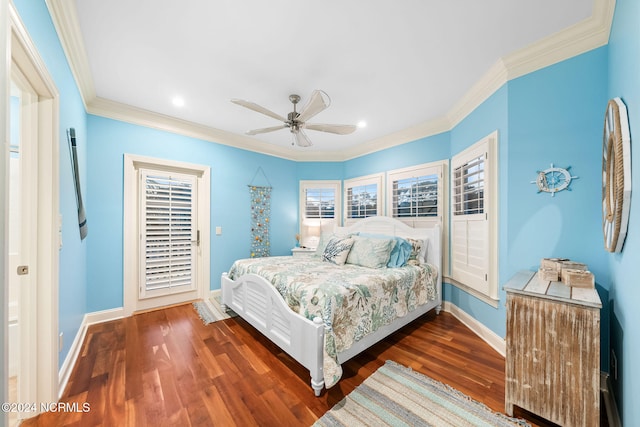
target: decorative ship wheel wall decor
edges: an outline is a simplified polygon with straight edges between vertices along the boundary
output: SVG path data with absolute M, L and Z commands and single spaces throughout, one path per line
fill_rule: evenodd
M 572 176 L 570 172 L 571 166 L 564 168 L 555 167 L 553 163 L 551 163 L 551 167 L 541 171 L 537 171 L 537 176 L 536 180 L 530 182 L 538 186 L 538 193 L 543 192 L 548 192 L 553 196 L 558 192 L 564 190 L 571 190 L 569 186 L 570 186 L 572 179 L 577 179 L 577 176 Z

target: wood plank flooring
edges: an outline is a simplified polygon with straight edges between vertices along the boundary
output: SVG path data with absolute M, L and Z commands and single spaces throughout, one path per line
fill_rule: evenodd
M 454 387 L 497 411 L 504 412 L 504 358 L 449 313 L 429 313 L 345 364 L 342 381 L 318 397 L 314 396 L 307 371 L 239 317 L 204 326 L 191 304 L 141 314 L 89 327 L 81 352 L 61 401 L 91 406 L 88 412 L 50 412 L 23 422 L 22 426 L 155 426 L 309 426 L 389 359 L 398 362 Z M 521 411 L 516 415 L 527 418 L 533 425 L 547 426 L 545 422 Z

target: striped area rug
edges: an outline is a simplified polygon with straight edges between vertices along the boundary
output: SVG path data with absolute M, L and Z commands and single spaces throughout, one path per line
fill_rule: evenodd
M 529 426 L 526 421 L 508 417 L 506 415 L 494 412 L 484 405 L 447 385 L 439 382 L 392 361 L 387 361 L 384 365 L 318 420 L 314 425 L 319 427 L 358 426 L 469 426 Z
M 193 302 L 193 305 L 199 316 L 203 321 L 205 325 L 207 324 L 237 316 L 237 314 L 231 310 L 224 312 L 220 306 L 220 297 L 216 295 L 216 296 L 206 300 Z

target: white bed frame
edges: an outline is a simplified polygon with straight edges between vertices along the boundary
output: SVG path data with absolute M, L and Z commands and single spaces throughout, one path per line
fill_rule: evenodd
M 230 279 L 225 271 L 221 277 L 222 299 L 221 306 L 223 310 L 231 309 L 310 371 L 312 388 L 318 397 L 324 387 L 323 366 L 324 324 L 320 317 L 311 321 L 291 310 L 273 285 L 258 275 L 252 274 L 245 275 L 235 280 Z M 342 364 L 409 323 L 433 309 L 439 314 L 442 302 L 442 256 L 441 231 L 439 226 L 431 228 L 412 228 L 401 222 L 389 217 L 368 217 L 349 227 L 336 227 L 336 234 L 345 234 L 351 232 L 359 232 L 380 234 L 428 240 L 427 261 L 438 268 L 437 291 L 436 299 L 420 306 L 415 310 L 355 342 L 350 348 L 338 354 L 338 362 Z

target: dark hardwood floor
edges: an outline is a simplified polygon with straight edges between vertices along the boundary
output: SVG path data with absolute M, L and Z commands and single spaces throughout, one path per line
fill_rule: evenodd
M 90 327 L 77 362 L 61 401 L 76 405 L 79 411 L 46 413 L 23 422 L 23 426 L 273 426 L 309 426 L 371 374 L 387 360 L 393 360 L 450 385 L 497 411 L 504 412 L 504 358 L 449 313 L 428 314 L 343 365 L 344 373 L 342 380 L 319 397 L 314 396 L 307 371 L 240 318 L 233 318 L 204 326 L 190 303 L 143 314 Z M 531 415 L 517 413 L 535 425 L 549 425 Z

